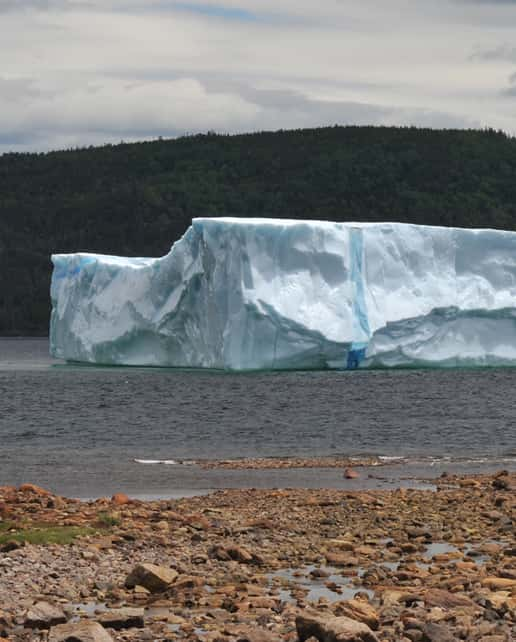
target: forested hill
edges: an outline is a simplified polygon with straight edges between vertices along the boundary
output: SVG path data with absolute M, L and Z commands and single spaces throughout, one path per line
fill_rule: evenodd
M 53 252 L 87 251 L 128 255 L 162 256 L 196 216 L 250 216 L 347 221 L 401 221 L 423 224 L 516 229 L 516 140 L 494 131 L 440 131 L 409 128 L 335 127 L 229 136 L 211 134 L 133 144 L 124 144 L 41 154 L 7 154 L 0 157 L 0 335 L 47 334 L 50 307 L 49 290 L 51 267 L 48 256 Z

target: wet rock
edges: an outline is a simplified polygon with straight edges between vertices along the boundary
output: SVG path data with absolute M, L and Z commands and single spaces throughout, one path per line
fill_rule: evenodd
M 127 588 L 133 588 L 138 585 L 144 587 L 152 593 L 157 593 L 165 591 L 176 579 L 179 574 L 173 569 L 153 564 L 146 563 L 135 566 L 124 582 Z
M 63 624 L 52 628 L 49 635 L 48 642 L 114 642 L 113 639 L 105 629 L 101 625 L 96 622 L 88 621 L 82 621 L 82 622 Z
M 325 616 L 302 614 L 296 617 L 295 623 L 300 642 L 304 642 L 313 636 L 320 642 L 378 642 L 378 639 L 371 629 L 367 625 L 344 616 L 336 617 L 329 615 Z
M 48 602 L 40 601 L 30 607 L 26 614 L 24 624 L 24 628 L 41 629 L 48 629 L 52 626 L 58 624 L 65 623 L 67 620 L 65 613 L 58 607 Z

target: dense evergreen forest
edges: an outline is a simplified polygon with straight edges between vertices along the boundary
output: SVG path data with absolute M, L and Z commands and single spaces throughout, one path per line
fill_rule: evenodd
M 194 216 L 249 216 L 346 221 L 398 221 L 436 225 L 516 229 L 516 140 L 496 131 L 425 130 L 413 128 L 335 127 L 226 136 L 209 133 L 170 140 L 114 145 L 41 154 L 15 153 L 0 156 L 0 335 L 46 335 L 50 311 L 49 290 L 51 267 L 48 256 L 53 252 L 89 251 L 125 255 L 161 256 L 186 229 Z

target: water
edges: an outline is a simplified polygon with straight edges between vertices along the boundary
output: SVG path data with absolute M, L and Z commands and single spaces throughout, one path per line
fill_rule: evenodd
M 516 468 L 516 405 L 514 401 L 516 369 L 462 370 L 420 370 L 333 372 L 276 372 L 245 374 L 136 368 L 103 368 L 64 365 L 49 359 L 46 339 L 0 339 L 0 440 L 2 457 L 0 483 L 34 482 L 68 495 L 91 497 L 123 490 L 138 495 L 173 495 L 231 486 L 319 486 L 352 487 L 361 482 L 342 480 L 342 471 L 328 469 L 293 471 L 205 471 L 196 466 L 139 465 L 134 459 L 169 460 L 270 456 L 363 455 L 410 456 L 414 463 L 376 469 L 373 473 L 388 477 L 382 482 L 386 487 L 405 473 L 424 472 L 438 475 L 441 471 Z

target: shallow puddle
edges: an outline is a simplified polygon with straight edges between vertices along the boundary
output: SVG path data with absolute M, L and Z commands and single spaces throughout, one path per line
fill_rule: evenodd
M 298 590 L 304 592 L 303 599 L 308 601 L 315 602 L 322 598 L 331 602 L 353 599 L 358 592 L 365 592 L 371 597 L 375 594 L 367 589 L 353 585 L 350 577 L 346 577 L 340 574 L 339 570 L 333 567 L 318 567 L 310 565 L 305 567 L 289 569 L 281 569 L 267 576 L 273 586 L 278 586 L 278 580 L 280 581 L 278 595 L 281 600 L 290 603 L 295 603 L 296 599 L 293 595 Z M 315 577 L 310 573 L 316 569 L 327 573 L 327 577 Z M 329 583 L 335 584 L 335 591 L 327 587 Z

